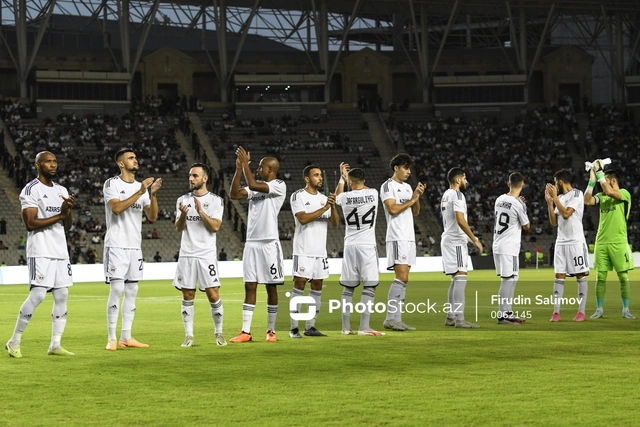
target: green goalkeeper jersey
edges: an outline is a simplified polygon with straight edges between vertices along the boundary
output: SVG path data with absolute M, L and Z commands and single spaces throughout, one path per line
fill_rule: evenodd
M 599 201 L 600 218 L 598 230 L 596 238 L 596 244 L 609 244 L 622 243 L 626 245 L 628 243 L 627 230 L 627 221 L 629 217 L 631 205 L 631 194 L 625 189 L 618 190 L 622 196 L 621 201 L 601 193 L 594 195 Z

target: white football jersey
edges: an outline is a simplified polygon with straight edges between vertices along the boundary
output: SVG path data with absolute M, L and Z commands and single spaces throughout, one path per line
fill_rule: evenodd
M 290 200 L 291 210 L 293 214 L 295 223 L 295 233 L 293 239 L 293 255 L 312 257 L 327 257 L 326 246 L 327 236 L 328 220 L 332 214 L 330 209 L 323 213 L 319 218 L 304 225 L 301 224 L 296 216 L 297 213 L 302 212 L 310 213 L 322 208 L 327 204 L 327 196 L 321 193 L 311 194 L 304 189 L 300 189 L 291 195 Z
M 575 188 L 566 193 L 558 195 L 559 200 L 565 208 L 574 208 L 574 213 L 568 219 L 564 219 L 559 213 L 557 207 L 554 212 L 558 215 L 557 218 L 558 228 L 556 244 L 561 245 L 584 243 L 585 239 L 582 221 L 584 210 L 584 197 L 583 192 L 579 189 Z
M 441 211 L 444 231 L 442 235 L 442 240 L 447 244 L 467 244 L 469 240 L 468 237 L 458 224 L 456 218 L 455 212 L 461 212 L 464 214 L 464 218 L 468 221 L 467 216 L 467 206 L 465 197 L 463 193 L 450 188 L 451 189 L 446 190 L 441 199 Z
M 246 241 L 258 241 L 279 240 L 278 223 L 278 214 L 284 202 L 286 195 L 286 185 L 283 180 L 276 179 L 266 183 L 269 187 L 269 193 L 263 193 L 250 190 L 249 187 L 244 187 L 247 192 L 249 201 L 247 230 Z
M 406 209 L 402 212 L 396 215 L 390 215 L 384 202 L 389 199 L 394 199 L 396 204 L 402 204 L 407 202 L 411 199 L 413 192 L 410 185 L 406 183 L 400 183 L 392 179 L 388 179 L 381 187 L 380 192 L 380 196 L 383 206 L 387 223 L 386 241 L 415 241 L 415 237 L 413 215 L 411 208 Z
M 121 201 L 127 199 L 135 193 L 141 188 L 142 184 L 137 181 L 130 183 L 123 181 L 119 175 L 106 180 L 103 189 L 105 207 L 106 225 L 107 229 L 104 241 L 105 247 L 141 249 L 142 231 L 143 209 L 151 203 L 150 197 L 148 191 L 143 195 L 133 204 L 119 215 L 115 215 L 111 210 L 109 203 L 110 200 L 117 199 Z
M 37 208 L 37 218 L 49 218 L 61 213 L 61 206 L 64 201 L 61 196 L 68 197 L 68 192 L 66 188 L 54 182 L 52 188 L 46 185 L 36 178 L 28 183 L 22 190 L 19 197 L 22 210 L 29 208 Z M 28 258 L 35 257 L 40 257 L 56 259 L 65 259 L 69 258 L 63 222 L 59 221 L 54 224 L 28 232 L 26 246 L 26 254 Z
M 492 251 L 496 254 L 518 256 L 520 250 L 521 242 L 522 226 L 529 223 L 525 205 L 517 198 L 508 194 L 503 194 L 496 199 L 495 204 L 495 218 L 494 237 Z
M 216 233 L 208 231 L 196 209 L 194 199 L 197 198 L 204 213 L 214 219 L 222 220 L 224 209 L 224 200 L 218 196 L 210 192 L 201 196 L 197 196 L 190 192 L 177 199 L 176 206 L 176 220 L 183 216 L 179 208 L 180 204 L 188 207 L 188 211 L 186 215 L 186 226 L 182 233 L 179 257 L 195 257 L 208 259 L 213 255 L 213 259 L 217 259 Z
M 371 188 L 365 188 L 341 193 L 336 198 L 336 204 L 342 207 L 346 225 L 344 242 L 345 246 L 350 245 L 376 245 L 375 228 L 378 210 L 378 194 L 376 190 Z

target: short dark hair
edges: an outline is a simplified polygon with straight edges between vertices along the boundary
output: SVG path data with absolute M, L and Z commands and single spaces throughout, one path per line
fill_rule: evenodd
M 206 164 L 197 162 L 191 165 L 190 168 L 198 167 L 202 168 L 203 172 L 204 175 L 209 176 L 210 174 L 210 169 Z
M 454 167 L 449 170 L 447 174 L 447 179 L 450 184 L 454 184 L 456 179 L 461 176 L 466 175 L 465 174 L 464 170 L 459 167 Z
M 618 171 L 618 170 L 611 168 L 604 171 L 605 176 L 609 176 L 610 178 L 615 179 L 618 181 L 619 184 L 620 180 L 620 175 Z
M 571 184 L 573 180 L 573 174 L 567 169 L 561 169 L 557 171 L 556 171 L 554 175 L 554 179 L 562 181 L 568 184 Z
M 133 149 L 129 148 L 123 148 L 119 150 L 118 150 L 114 156 L 115 163 L 116 162 L 118 162 L 119 158 L 125 154 L 129 152 L 131 152 L 135 154 L 135 152 Z
M 348 177 L 355 182 L 359 183 L 364 182 L 365 178 L 365 174 L 363 170 L 359 168 L 353 168 L 355 169 L 351 169 L 348 173 Z
M 310 174 L 311 170 L 316 169 L 321 169 L 320 167 L 314 164 L 310 165 L 307 165 L 303 170 L 303 178 L 308 177 Z
M 395 166 L 406 166 L 413 167 L 415 163 L 412 157 L 409 155 L 405 153 L 398 153 L 391 159 L 389 165 L 392 171 L 393 169 L 394 171 Z
M 509 182 L 512 186 L 516 187 L 520 187 L 523 184 L 524 180 L 524 176 L 519 172 L 514 172 L 510 174 L 509 178 Z

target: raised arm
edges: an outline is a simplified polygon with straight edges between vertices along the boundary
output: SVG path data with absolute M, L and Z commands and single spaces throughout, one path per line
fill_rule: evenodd
M 247 191 L 243 188 L 241 188 L 241 179 L 243 171 L 242 170 L 242 165 L 239 159 L 240 158 L 236 158 L 236 169 L 231 183 L 229 197 L 234 200 L 241 199 L 247 199 L 248 195 Z
M 162 179 L 160 178 L 155 180 L 151 186 L 150 197 L 150 204 L 144 208 L 146 216 L 149 221 L 154 222 L 157 220 L 159 211 L 157 199 L 157 193 L 161 187 L 162 183 Z
M 154 177 L 150 177 L 142 181 L 140 189 L 135 193 L 123 201 L 116 198 L 111 198 L 108 202 L 109 207 L 114 215 L 118 216 L 119 215 L 130 207 L 141 197 L 146 193 L 148 188 L 154 183 Z
M 245 151 L 243 147 L 239 147 L 236 152 L 237 156 L 242 166 L 242 170 L 246 183 L 250 190 L 263 193 L 270 193 L 270 188 L 266 182 L 258 182 L 253 174 L 250 169 L 250 154 Z

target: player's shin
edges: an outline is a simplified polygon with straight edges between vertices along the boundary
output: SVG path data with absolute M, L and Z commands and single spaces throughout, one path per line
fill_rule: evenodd
M 371 330 L 370 325 L 370 320 L 375 294 L 375 288 L 371 287 L 364 287 L 361 298 L 361 302 L 365 308 L 361 315 L 361 318 L 359 330 L 362 331 L 367 331 Z
M 586 304 L 588 292 L 588 288 L 587 277 L 583 277 L 578 279 L 577 278 L 578 288 L 579 308 L 579 312 L 585 313 L 586 308 Z
M 454 304 L 452 308 L 455 312 L 455 317 L 458 322 L 464 321 L 465 297 L 465 293 L 467 281 L 467 275 L 459 275 L 453 277 L 454 287 L 453 292 Z
M 108 338 L 114 340 L 116 339 L 116 329 L 119 311 L 120 298 L 124 290 L 124 280 L 120 279 L 112 279 L 110 282 L 110 291 L 108 299 L 107 308 Z
M 292 290 L 290 300 L 296 297 L 302 296 L 304 291 L 300 289 L 294 287 Z M 291 323 L 290 329 L 292 330 L 298 328 L 298 320 L 295 320 L 292 315 L 291 317 L 290 315 Z M 301 304 L 297 304 L 294 310 L 290 308 L 290 314 L 295 314 L 299 313 Z M 291 307 L 291 304 L 289 304 L 289 307 Z
M 68 288 L 61 288 L 52 291 L 54 302 L 52 313 L 52 336 L 50 346 L 53 349 L 60 346 L 61 339 L 66 325 L 67 317 Z
M 194 330 L 194 300 L 182 300 L 181 309 L 181 314 L 185 331 L 185 337 L 193 337 L 194 335 L 193 328 Z
M 603 310 L 603 305 L 605 294 L 606 289 L 606 285 L 607 271 L 597 271 L 596 288 L 596 297 L 597 307 L 599 310 Z
M 563 297 L 564 291 L 564 287 L 565 279 L 555 278 L 554 283 L 554 313 L 560 313 L 561 306 L 560 302 Z
M 9 341 L 19 343 L 22 335 L 33 315 L 37 306 L 43 301 L 46 295 L 46 289 L 41 287 L 34 287 L 30 292 L 29 296 L 21 306 L 20 310 L 12 338 L 12 339 Z
M 342 331 L 347 332 L 351 330 L 350 321 L 350 316 L 353 309 L 353 289 L 345 287 L 344 286 L 342 296 Z
M 125 283 L 124 295 L 122 307 L 122 321 L 121 340 L 127 341 L 131 339 L 132 335 L 131 334 L 133 321 L 135 316 L 135 312 L 136 308 L 135 304 L 138 291 L 138 282 L 131 282 L 126 284 Z
M 620 288 L 623 308 L 625 309 L 629 309 L 630 292 L 630 288 L 628 272 L 619 272 L 617 273 L 620 284 Z
M 310 296 L 314 299 L 315 303 L 315 316 L 311 319 L 307 321 L 305 327 L 305 331 L 315 327 L 315 323 L 320 311 L 321 305 L 321 301 L 322 289 L 319 290 L 310 290 Z
M 215 334 L 221 334 L 223 330 L 224 309 L 221 300 L 216 301 L 215 303 L 211 302 L 210 304 L 211 308 L 211 313 L 214 325 L 215 330 L 214 331 Z

